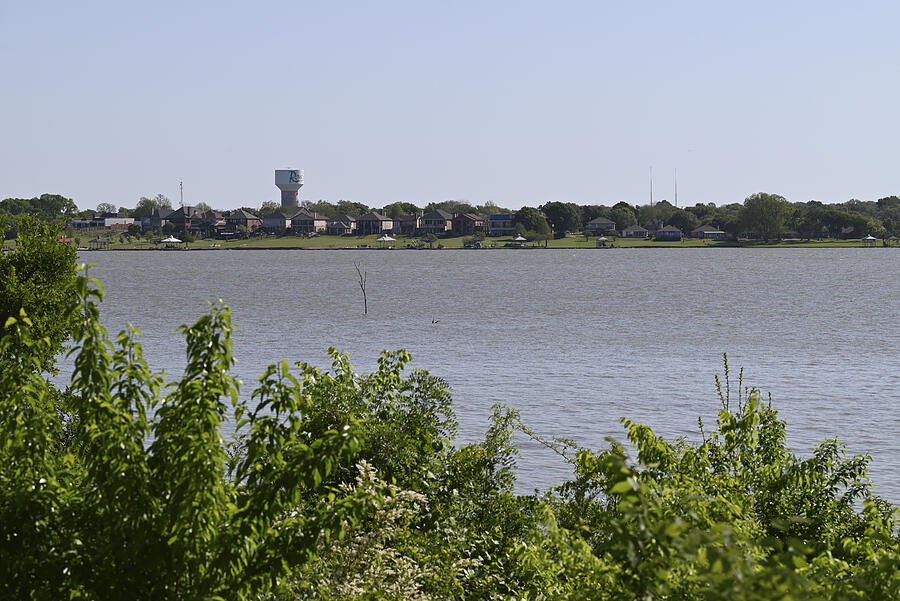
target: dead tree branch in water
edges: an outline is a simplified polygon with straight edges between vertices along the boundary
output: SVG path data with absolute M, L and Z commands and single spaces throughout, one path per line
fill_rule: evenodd
M 361 289 L 363 297 L 364 303 L 364 314 L 368 315 L 367 314 L 367 299 L 366 288 L 367 272 L 363 272 L 360 267 L 360 262 L 356 261 L 355 260 L 354 265 L 358 274 L 359 280 L 359 285 Z

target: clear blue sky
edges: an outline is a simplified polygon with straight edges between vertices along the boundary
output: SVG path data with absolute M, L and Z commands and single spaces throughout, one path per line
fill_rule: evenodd
M 418 204 L 455 198 L 477 204 L 490 200 L 512 208 L 558 199 L 582 204 L 648 201 L 648 169 L 653 166 L 655 199 L 672 198 L 673 171 L 677 168 L 679 204 L 739 202 L 756 191 L 780 193 L 792 201 L 870 199 L 900 193 L 900 6 L 895 2 L 469 2 L 168 2 L 61 2 L 0 0 L 0 198 L 60 192 L 88 209 L 103 201 L 133 207 L 139 197 L 164 193 L 178 204 L 178 182 L 183 179 L 186 205 L 204 201 L 221 210 L 278 199 L 273 169 L 292 167 L 305 169 L 304 199 L 354 200 L 377 206 L 400 200 Z

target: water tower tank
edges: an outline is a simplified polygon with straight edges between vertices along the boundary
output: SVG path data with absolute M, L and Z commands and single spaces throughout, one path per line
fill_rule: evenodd
M 304 185 L 304 175 L 302 170 L 287 169 L 285 170 L 275 170 L 275 184 L 281 191 L 281 203 L 283 207 L 297 207 L 299 203 L 298 198 L 299 189 Z

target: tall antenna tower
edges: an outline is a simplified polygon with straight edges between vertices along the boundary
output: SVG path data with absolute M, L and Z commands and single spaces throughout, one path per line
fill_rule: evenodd
M 650 166 L 649 173 L 649 185 L 650 203 L 651 209 L 653 206 L 653 183 L 652 166 Z
M 180 206 L 184 206 L 183 199 L 183 181 L 179 181 L 180 193 Z
M 674 206 L 678 208 L 678 201 L 677 180 L 677 168 L 675 168 L 674 171 Z

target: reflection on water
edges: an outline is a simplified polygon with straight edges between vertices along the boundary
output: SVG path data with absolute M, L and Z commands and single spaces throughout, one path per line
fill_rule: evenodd
M 246 383 L 242 393 L 247 396 L 265 365 L 286 358 L 328 367 L 325 349 L 330 345 L 349 352 L 357 371 L 370 371 L 381 349 L 407 348 L 416 366 L 428 368 L 452 384 L 462 442 L 482 437 L 492 404 L 503 403 L 519 410 L 525 423 L 539 433 L 569 437 L 588 447 L 603 446 L 607 436 L 624 439 L 621 416 L 644 422 L 668 437 L 697 435 L 697 416 L 711 424 L 718 407 L 712 376 L 721 371 L 723 351 L 734 367 L 744 366 L 747 382 L 771 393 L 788 426 L 789 443 L 801 454 L 825 438 L 838 437 L 855 453 L 870 452 L 874 458 L 872 473 L 879 494 L 900 502 L 900 419 L 892 406 L 898 388 L 900 348 L 900 253 L 889 249 L 739 249 L 499 250 L 410 252 L 341 251 L 92 252 L 81 256 L 108 291 L 101 315 L 112 332 L 131 322 L 142 330 L 144 350 L 153 367 L 176 375 L 184 366 L 184 346 L 175 333 L 176 326 L 196 320 L 211 299 L 222 297 L 233 309 L 238 376 Z M 570 476 L 566 464 L 534 442 L 520 438 L 519 491 L 548 487 Z M 364 316 L 354 261 L 368 271 L 368 316 Z

